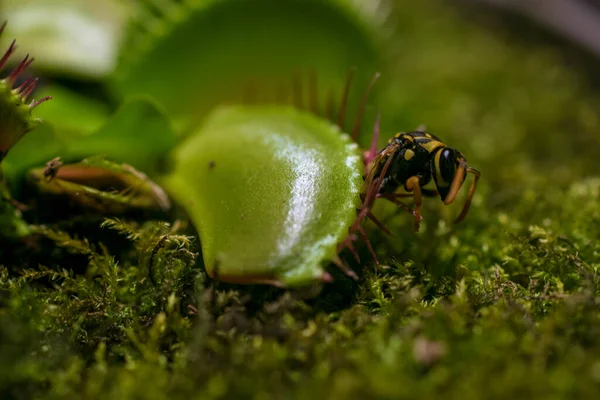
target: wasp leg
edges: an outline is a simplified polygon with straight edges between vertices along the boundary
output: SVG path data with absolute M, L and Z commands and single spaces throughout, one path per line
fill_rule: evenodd
M 377 197 L 377 194 L 380 188 L 386 173 L 392 161 L 393 157 L 388 157 L 388 158 L 382 169 L 381 176 L 376 179 L 368 185 L 365 193 L 361 197 L 363 204 L 361 208 L 357 210 L 357 217 L 355 221 L 348 230 L 349 236 L 338 245 L 338 253 L 345 248 L 350 249 L 353 253 L 358 262 L 361 262 L 352 243 L 357 239 L 353 237 L 355 232 L 359 232 L 361 237 L 366 243 L 373 256 L 376 263 L 379 263 L 374 253 L 370 242 L 361 225 L 364 219 L 368 217 L 372 208 L 373 204 Z
M 381 175 L 373 182 L 367 187 L 365 194 L 361 197 L 363 201 L 363 205 L 358 214 L 357 218 L 354 223 L 350 228 L 351 232 L 357 231 L 364 218 L 368 217 L 368 216 L 377 197 L 380 188 L 386 173 L 392 161 L 392 157 L 389 157 L 382 169 Z
M 386 199 L 390 201 L 399 207 L 411 214 L 415 219 L 415 231 L 416 233 L 419 229 L 420 222 L 423 218 L 422 217 L 416 208 L 414 209 L 397 199 L 399 198 L 414 197 L 414 192 L 413 194 L 407 193 L 388 193 L 386 194 L 381 194 L 379 197 Z M 431 191 L 428 191 L 428 196 Z
M 418 233 L 420 226 L 420 222 L 422 218 L 420 213 L 422 202 L 422 194 L 420 184 L 420 180 L 418 176 L 413 176 L 406 181 L 406 189 L 413 192 L 413 196 L 415 205 L 414 210 L 414 231 Z
M 378 198 L 383 198 L 388 200 L 409 213 L 414 216 L 415 213 L 413 209 L 405 203 L 397 199 L 402 198 L 413 197 L 413 194 L 397 193 L 382 193 L 377 195 Z
M 382 193 L 377 195 L 378 198 L 384 198 L 394 202 L 398 201 L 399 202 L 398 198 L 406 198 L 413 197 L 413 193 Z M 423 197 L 437 197 L 439 194 L 437 190 L 421 188 L 421 193 Z M 406 204 L 402 203 L 404 206 L 408 207 Z M 408 211 L 412 213 L 412 210 Z
M 372 209 L 373 204 L 377 197 L 382 184 L 384 179 L 394 157 L 389 156 L 381 171 L 380 176 L 368 186 L 364 197 L 363 208 Z

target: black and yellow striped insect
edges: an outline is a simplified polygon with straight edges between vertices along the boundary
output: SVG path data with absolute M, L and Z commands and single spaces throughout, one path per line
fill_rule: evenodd
M 372 149 L 370 154 L 366 155 L 368 163 L 363 194 L 363 207 L 359 216 L 359 220 L 365 217 L 372 219 L 376 224 L 383 228 L 370 211 L 376 198 L 386 198 L 414 215 L 414 230 L 418 231 L 422 217 L 420 212 L 423 196 L 433 197 L 439 195 L 444 204 L 451 204 L 455 199 L 459 190 L 466 179 L 466 173 L 472 173 L 475 177 L 469 189 L 465 203 L 455 223 L 461 222 L 466 216 L 476 189 L 476 184 L 480 177 L 480 172 L 468 166 L 465 157 L 456 149 L 449 147 L 434 135 L 421 131 L 397 133 L 380 152 L 376 153 Z M 413 196 L 414 205 L 412 209 L 399 199 Z M 433 179 L 437 190 L 423 188 Z M 395 193 L 401 186 L 408 193 Z

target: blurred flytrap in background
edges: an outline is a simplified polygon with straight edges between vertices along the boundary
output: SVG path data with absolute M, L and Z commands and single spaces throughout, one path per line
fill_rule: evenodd
M 0 5 L 0 13 L 3 19 L 10 21 L 7 34 L 0 43 L 5 46 L 8 37 L 18 37 L 22 47 L 17 54 L 21 55 L 28 51 L 38 57 L 37 68 L 45 74 L 95 80 L 104 78 L 114 70 L 119 46 L 133 2 L 114 0 L 91 1 L 63 0 L 46 1 L 42 0 L 1 0 Z
M 22 42 L 33 52 L 39 45 L 41 56 L 47 51 L 51 54 L 40 67 L 50 75 L 102 82 L 113 105 L 140 93 L 149 94 L 162 104 L 174 120 L 179 132 L 192 129 L 212 107 L 225 102 L 288 102 L 308 108 L 308 88 L 313 85 L 323 99 L 328 95 L 332 102 L 340 100 L 348 68 L 356 67 L 356 84 L 350 97 L 351 105 L 356 106 L 360 94 L 372 75 L 381 65 L 381 39 L 387 14 L 385 5 L 379 1 L 316 0 L 256 1 L 250 4 L 238 1 L 182 1 L 94 2 L 29 0 L 2 3 L 7 16 L 28 21 L 9 33 L 23 36 Z M 45 115 L 49 121 L 60 126 L 72 118 L 81 119 L 77 110 L 97 118 L 103 107 L 89 100 L 78 101 L 79 95 L 59 89 L 65 98 L 72 100 Z M 305 104 L 297 104 L 299 92 L 303 92 Z M 92 122 L 82 122 L 83 129 Z
M 130 29 L 115 72 L 114 90 L 123 97 L 140 92 L 149 93 L 162 103 L 184 129 L 197 122 L 213 107 L 224 102 L 296 102 L 298 107 L 307 107 L 308 91 L 311 84 L 323 96 L 329 95 L 339 103 L 347 72 L 352 67 L 356 68 L 356 84 L 352 92 L 359 95 L 381 63 L 381 44 L 376 17 L 359 5 L 364 2 L 307 0 L 264 0 L 248 3 L 237 1 L 199 1 L 189 0 L 181 2 L 157 2 L 154 8 L 138 7 L 134 29 Z M 313 76 L 314 82 L 308 83 L 306 77 Z

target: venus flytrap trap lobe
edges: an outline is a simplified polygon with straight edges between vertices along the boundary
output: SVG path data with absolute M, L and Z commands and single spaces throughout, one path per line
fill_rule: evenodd
M 42 193 L 48 195 L 62 196 L 83 208 L 97 212 L 115 214 L 135 209 L 144 210 L 160 210 L 165 211 L 170 208 L 170 201 L 163 189 L 150 180 L 146 175 L 129 165 L 115 163 L 99 157 L 92 157 L 77 163 L 63 164 L 57 159 L 50 161 L 45 168 L 38 168 L 30 171 L 27 178 Z
M 163 181 L 167 189 L 186 210 L 199 233 L 206 270 L 211 277 L 225 282 L 250 284 L 263 283 L 279 286 L 301 286 L 320 281 L 328 282 L 333 279 L 323 266 L 332 261 L 353 279 L 359 278 L 338 256 L 338 246 L 356 217 L 364 167 L 359 147 L 343 130 L 350 84 L 353 74 L 351 70 L 342 94 L 335 124 L 321 117 L 315 76 L 311 75 L 308 91 L 308 107 L 305 111 L 302 83 L 298 75 L 293 78 L 291 93 L 283 94 L 294 105 L 254 105 L 222 107 L 211 114 L 197 132 L 184 141 L 173 153 L 174 169 Z M 377 74 L 365 92 L 352 130 L 356 135 L 361 123 L 368 94 L 379 75 Z
M 280 286 L 304 284 L 331 279 L 320 264 L 335 257 L 337 240 L 344 235 L 355 216 L 361 179 L 361 161 L 357 146 L 327 122 L 292 107 L 270 106 L 225 107 L 213 112 L 199 130 L 174 151 L 175 169 L 163 182 L 175 198 L 188 212 L 200 236 L 205 264 L 208 274 L 221 280 L 234 283 L 268 283 Z

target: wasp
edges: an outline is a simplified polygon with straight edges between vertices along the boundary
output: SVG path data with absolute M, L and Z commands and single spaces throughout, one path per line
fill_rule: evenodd
M 461 212 L 454 222 L 460 223 L 467 215 L 479 179 L 481 175 L 479 171 L 467 165 L 467 161 L 461 152 L 448 146 L 434 135 L 423 131 L 400 132 L 390 139 L 385 147 L 377 153 L 373 150 L 378 132 L 376 132 L 371 150 L 364 156 L 367 165 L 364 188 L 362 195 L 363 205 L 353 228 L 360 230 L 359 225 L 366 216 L 388 234 L 389 232 L 370 211 L 376 198 L 385 198 L 414 215 L 414 230 L 418 232 L 422 220 L 421 209 L 423 197 L 432 197 L 439 196 L 445 205 L 451 204 L 455 199 L 469 172 L 474 176 Z M 414 198 L 414 209 L 410 207 L 399 199 L 409 197 Z M 437 190 L 425 188 L 433 180 Z M 396 192 L 401 188 L 406 192 Z

